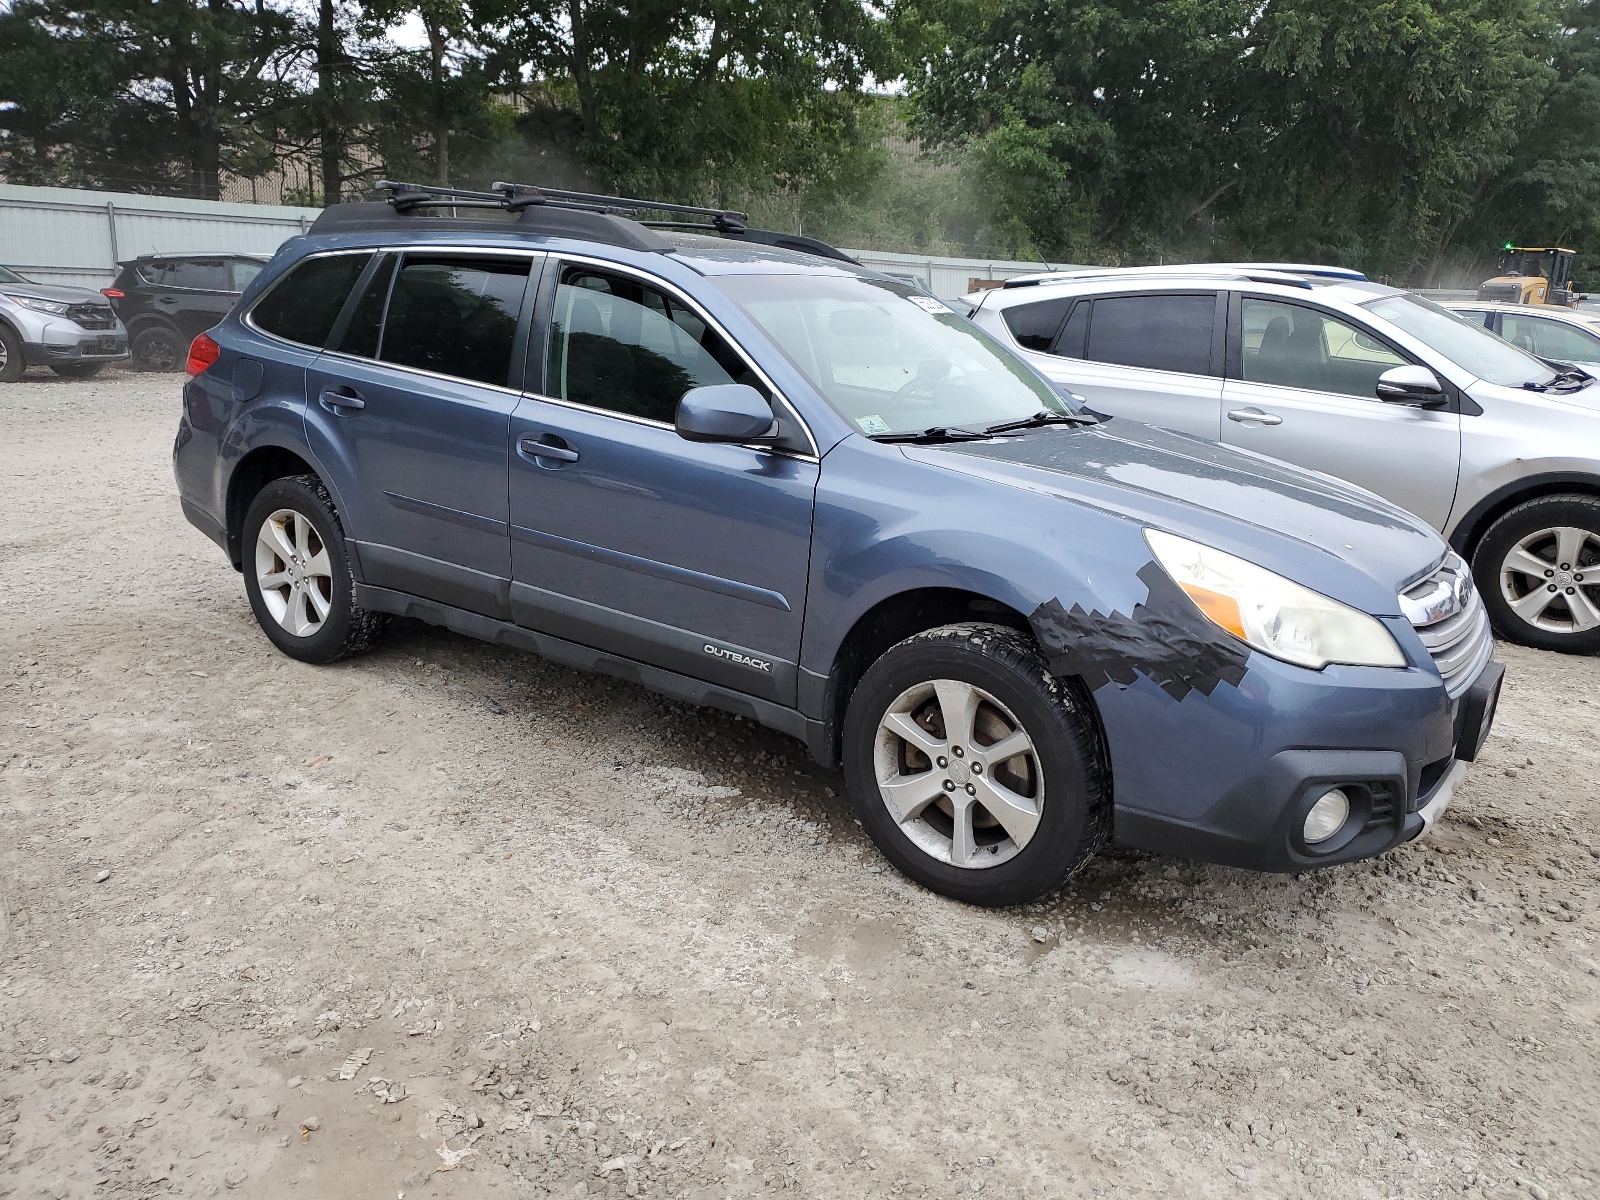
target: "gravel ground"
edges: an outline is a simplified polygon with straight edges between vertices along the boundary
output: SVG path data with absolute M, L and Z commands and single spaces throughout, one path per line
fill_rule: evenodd
M 802 747 L 745 723 L 418 624 L 399 622 L 374 654 L 329 668 L 306 667 L 277 654 L 254 628 L 238 574 L 178 513 L 167 455 L 178 409 L 176 378 L 116 375 L 84 384 L 41 378 L 0 390 L 0 844 L 0 1198 L 237 1194 L 242 1197 L 741 1196 L 786 1189 L 800 1196 L 1593 1196 L 1600 1181 L 1597 923 L 1600 663 L 1503 647 L 1509 677 L 1495 733 L 1435 838 L 1379 860 L 1291 879 L 1158 859 L 1103 858 L 1047 903 L 999 913 L 965 908 L 927 894 L 887 870 Z

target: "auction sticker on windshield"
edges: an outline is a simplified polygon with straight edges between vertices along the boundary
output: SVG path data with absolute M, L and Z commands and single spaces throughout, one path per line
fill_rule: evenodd
M 933 298 L 919 295 L 911 295 L 906 298 L 919 307 L 930 313 L 937 314 L 944 314 L 952 311 L 948 306 Z
M 856 423 L 863 433 L 870 435 L 884 434 L 891 431 L 891 426 L 878 415 L 874 414 L 860 417 L 856 419 Z

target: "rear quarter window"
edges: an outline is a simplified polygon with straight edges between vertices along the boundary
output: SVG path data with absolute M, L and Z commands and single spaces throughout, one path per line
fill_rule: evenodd
M 319 348 L 324 346 L 351 291 L 372 256 L 369 252 L 310 257 L 291 268 L 251 309 L 250 322 L 263 331 L 292 342 Z

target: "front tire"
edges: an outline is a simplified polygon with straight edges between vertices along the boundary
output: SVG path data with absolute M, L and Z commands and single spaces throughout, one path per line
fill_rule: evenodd
M 1542 649 L 1568 653 L 1600 652 L 1600 499 L 1581 495 L 1554 495 L 1527 501 L 1499 517 L 1483 537 L 1473 556 L 1473 576 L 1497 631 L 1510 640 Z
M 26 369 L 26 364 L 22 339 L 7 325 L 0 322 L 0 383 L 14 383 L 23 379 Z
M 138 370 L 153 372 L 171 372 L 179 369 L 184 363 L 186 346 L 177 330 L 167 325 L 153 325 L 142 330 L 134 336 L 130 348 L 133 363 Z
M 1110 836 L 1109 781 L 1087 693 L 1051 675 L 1031 638 L 1016 630 L 991 624 L 965 623 L 925 631 L 891 648 L 870 667 L 851 697 L 844 728 L 844 771 L 852 804 L 863 826 L 887 859 L 911 879 L 942 895 L 977 905 L 1002 906 L 1027 902 L 1061 886 Z
M 267 484 L 250 505 L 243 525 L 243 566 L 247 595 L 256 618 L 269 639 L 286 654 L 303 662 L 322 664 L 371 649 L 388 621 L 386 616 L 357 606 L 342 526 L 328 492 L 314 475 L 279 478 Z

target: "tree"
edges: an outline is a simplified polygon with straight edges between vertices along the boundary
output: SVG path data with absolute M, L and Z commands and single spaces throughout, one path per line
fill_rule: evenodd
M 22 0 L 0 19 L 0 96 L 14 106 L 4 116 L 9 143 L 19 130 L 36 155 L 60 154 L 80 176 L 130 187 L 178 187 L 202 198 L 216 198 L 225 165 L 249 173 L 271 158 L 271 148 L 259 137 L 258 119 L 288 93 L 283 73 L 293 47 L 293 23 L 287 14 L 265 7 L 263 0 Z

